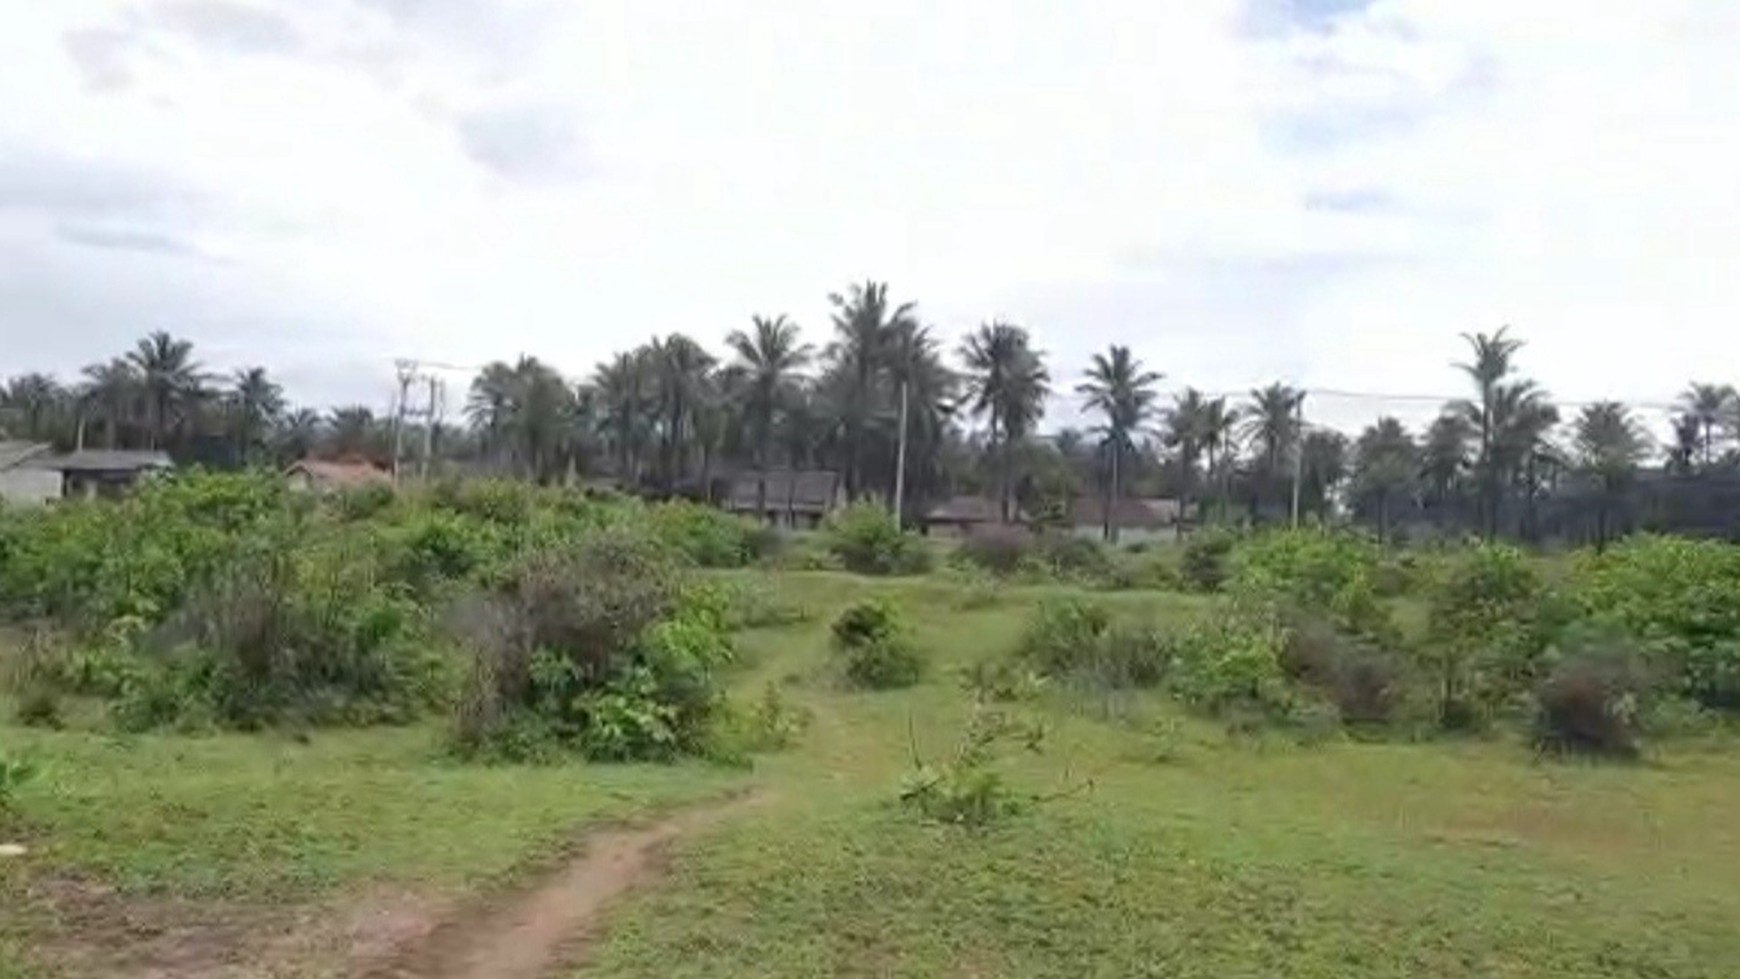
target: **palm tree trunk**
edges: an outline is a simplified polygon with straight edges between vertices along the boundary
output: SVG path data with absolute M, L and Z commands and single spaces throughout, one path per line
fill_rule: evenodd
M 1115 519 L 1115 515 L 1120 496 L 1122 440 L 1114 435 L 1111 448 L 1110 475 L 1103 514 L 1103 538 L 1109 543 L 1114 545 L 1118 542 L 1119 528 Z

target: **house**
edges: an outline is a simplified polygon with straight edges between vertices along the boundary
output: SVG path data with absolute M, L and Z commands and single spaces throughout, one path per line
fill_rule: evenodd
M 357 457 L 335 460 L 304 459 L 289 466 L 284 474 L 290 489 L 303 492 L 328 493 L 374 486 L 390 486 L 394 483 L 391 474 L 366 460 Z
M 729 511 L 793 529 L 816 527 L 843 502 L 843 490 L 838 473 L 827 470 L 770 470 L 740 472 L 731 478 L 720 504 Z
M 63 455 L 48 458 L 38 463 L 43 468 L 56 472 L 60 479 L 60 496 L 67 498 L 113 497 L 123 494 L 143 479 L 173 470 L 174 464 L 166 453 L 153 450 L 79 450 Z
M 1118 541 L 1154 540 L 1164 534 L 1177 532 L 1181 519 L 1186 519 L 1179 500 L 1166 498 L 1120 498 L 1110 509 L 1110 524 L 1116 528 Z M 1068 514 L 1071 531 L 1081 536 L 1100 537 L 1108 524 L 1108 501 L 1098 497 L 1084 497 L 1072 501 Z
M 40 466 L 40 461 L 51 453 L 51 446 L 45 443 L 14 441 L 0 441 L 0 505 L 18 506 L 43 504 L 61 498 L 62 476 L 57 472 Z
M 937 503 L 925 512 L 920 521 L 921 531 L 927 535 L 944 536 L 967 536 L 985 529 L 1009 524 L 1024 525 L 1027 517 L 1018 510 L 1012 513 L 1012 520 L 1005 522 L 1002 517 L 1001 506 L 997 500 L 986 496 L 959 495 Z

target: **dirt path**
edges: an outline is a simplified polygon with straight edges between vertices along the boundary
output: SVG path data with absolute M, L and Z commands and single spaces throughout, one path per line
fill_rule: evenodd
M 389 964 L 366 973 L 367 979 L 542 979 L 558 966 L 583 959 L 602 912 L 611 902 L 655 877 L 666 846 L 678 837 L 705 828 L 761 799 L 751 792 L 702 808 L 691 809 L 646 827 L 608 830 L 590 836 L 584 852 L 533 888 L 504 901 L 482 906 L 437 928 Z

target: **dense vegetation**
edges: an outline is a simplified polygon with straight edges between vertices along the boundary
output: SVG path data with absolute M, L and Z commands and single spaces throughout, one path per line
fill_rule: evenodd
M 1636 529 L 1740 537 L 1740 401 L 1726 384 L 1691 384 L 1660 452 L 1634 410 L 1614 401 L 1562 408 L 1518 367 L 1522 342 L 1504 329 L 1468 337 L 1467 397 L 1449 402 L 1422 432 L 1386 416 L 1355 433 L 1310 424 L 1306 390 L 1274 382 L 1237 399 L 1186 388 L 1163 398 L 1162 376 L 1120 345 L 1094 355 L 1071 385 L 1026 329 L 993 322 L 969 332 L 953 350 L 912 304 L 893 300 L 885 283 L 865 282 L 834 296 L 830 340 L 817 348 L 789 319 L 755 317 L 748 330 L 730 333 L 724 358 L 687 335 L 673 334 L 612 358 L 580 381 L 532 357 L 486 365 L 470 383 L 463 424 L 377 414 L 360 404 L 320 413 L 291 407 L 265 367 L 247 367 L 221 379 L 205 370 L 190 342 L 157 332 L 120 357 L 89 366 L 76 384 L 33 372 L 0 384 L 0 435 L 72 445 L 155 448 L 218 469 L 313 456 L 358 456 L 421 470 L 511 475 L 545 484 L 606 475 L 630 491 L 658 497 L 717 495 L 721 477 L 740 470 L 784 466 L 833 470 L 852 499 L 891 497 L 899 484 L 908 523 L 937 499 L 982 493 L 1008 516 L 1059 514 L 1077 499 L 1175 498 L 1211 523 L 1274 523 L 1293 516 L 1351 518 L 1383 538 L 1464 535 L 1601 544 Z M 1041 433 L 1046 408 L 1071 393 L 1095 427 Z M 901 404 L 908 420 L 904 472 L 899 474 Z M 1116 542 L 1117 521 L 1105 521 L 1105 535 Z

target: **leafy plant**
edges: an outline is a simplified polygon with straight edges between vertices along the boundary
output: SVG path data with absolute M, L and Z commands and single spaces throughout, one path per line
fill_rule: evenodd
M 846 678 L 855 686 L 871 689 L 891 689 L 911 686 L 919 681 L 923 673 L 924 661 L 911 638 L 909 629 L 895 608 L 881 598 L 855 603 L 843 611 L 831 626 L 833 645 L 845 658 Z
M 1183 550 L 1179 571 L 1186 584 L 1197 592 L 1214 592 L 1220 590 L 1228 574 L 1227 561 L 1238 540 L 1237 533 L 1225 528 L 1210 527 L 1201 529 L 1190 536 Z
M 823 534 L 829 550 L 846 570 L 866 575 L 901 575 L 922 573 L 930 568 L 930 553 L 920 538 L 901 529 L 885 509 L 872 503 L 859 503 L 831 514 L 824 527 Z
M 0 815 L 14 810 L 18 792 L 23 786 L 39 777 L 41 769 L 35 762 L 22 758 L 10 757 L 0 752 Z
M 1280 664 L 1285 634 L 1277 621 L 1265 612 L 1246 608 L 1227 610 L 1193 622 L 1173 638 L 1173 655 L 1166 678 L 1167 689 L 1185 703 L 1212 713 L 1250 711 L 1269 716 L 1286 715 L 1296 703 Z
M 1505 544 L 1483 543 L 1452 553 L 1440 565 L 1428 588 L 1429 633 L 1421 655 L 1433 681 L 1439 722 L 1447 728 L 1476 725 L 1498 710 L 1520 703 L 1539 676 L 1544 655 L 1556 624 L 1545 585 L 1522 551 Z
M 1028 809 L 1037 799 L 1015 791 L 998 765 L 1013 745 L 1035 754 L 1041 750 L 1045 732 L 1041 725 L 981 705 L 974 708 L 960 741 L 949 759 L 934 765 L 923 762 L 914 746 L 913 769 L 902 781 L 898 795 L 902 804 L 937 822 L 971 828 L 982 827 Z

